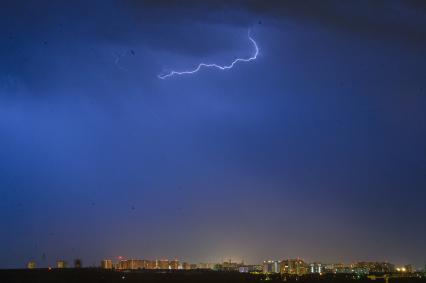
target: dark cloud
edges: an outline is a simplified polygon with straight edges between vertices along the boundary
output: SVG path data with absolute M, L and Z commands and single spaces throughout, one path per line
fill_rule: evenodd
M 162 52 L 167 56 L 177 55 L 190 57 L 188 66 L 194 66 L 198 61 L 210 60 L 216 56 L 224 54 L 229 58 L 248 53 L 245 35 L 247 29 L 262 26 L 292 30 L 294 26 L 308 26 L 329 31 L 338 35 L 402 44 L 418 49 L 424 48 L 426 41 L 426 4 L 422 1 L 284 1 L 129 1 L 46 1 L 5 1 L 0 12 L 0 29 L 3 35 L 0 39 L 2 55 L 0 59 L 0 90 L 4 93 L 14 90 L 25 92 L 29 87 L 33 90 L 38 89 L 42 92 L 47 84 L 51 89 L 58 83 L 67 83 L 72 87 L 83 84 L 87 81 L 97 81 L 98 71 L 94 71 L 85 79 L 73 76 L 74 70 L 99 66 L 105 71 L 112 67 L 124 72 L 128 71 L 126 65 L 136 62 L 157 63 L 149 61 L 147 50 Z M 68 61 L 68 68 L 59 70 L 55 58 Z M 160 72 L 168 71 L 173 63 L 165 64 L 166 60 L 161 63 Z M 286 38 L 276 38 L 277 42 L 285 42 Z M 46 81 L 47 76 L 52 80 Z
M 48 45 L 55 44 L 46 39 L 51 37 L 67 43 L 85 40 L 89 46 L 91 42 L 103 40 L 107 43 L 131 48 L 140 45 L 154 49 L 194 56 L 205 56 L 236 49 L 238 45 L 234 33 L 224 32 L 225 26 L 235 26 L 237 34 L 260 23 L 264 25 L 273 25 L 281 21 L 294 23 L 300 25 L 312 25 L 344 33 L 350 32 L 360 36 L 366 36 L 376 39 L 386 39 L 404 41 L 410 44 L 424 43 L 426 36 L 426 4 L 422 1 L 315 1 L 311 0 L 299 1 L 260 1 L 256 0 L 240 1 L 129 1 L 39 1 L 35 2 L 21 1 L 8 1 L 1 6 L 0 17 L 1 29 L 5 36 L 0 41 L 14 47 L 30 42 Z
M 170 16 L 178 22 L 185 21 L 211 21 L 242 25 L 254 25 L 260 21 L 267 24 L 276 21 L 286 21 L 293 20 L 300 24 L 310 24 L 332 29 L 338 31 L 356 33 L 361 36 L 368 36 L 374 38 L 384 38 L 396 40 L 405 40 L 411 43 L 424 43 L 426 36 L 426 30 L 422 27 L 426 26 L 426 2 L 418 0 L 400 1 L 401 0 L 357 1 L 346 0 L 342 1 L 327 0 L 323 1 L 308 0 L 300 1 L 293 0 L 285 1 L 271 1 L 249 0 L 247 1 L 162 1 L 132 2 L 137 7 L 136 11 L 141 10 L 145 7 L 149 7 L 148 10 L 161 11 L 167 10 Z

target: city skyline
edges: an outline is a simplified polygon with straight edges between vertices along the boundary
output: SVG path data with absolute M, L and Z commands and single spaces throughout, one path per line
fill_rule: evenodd
M 186 261 L 180 258 L 162 258 L 150 259 L 139 257 L 132 257 L 118 256 L 99 260 L 100 264 L 92 263 L 84 267 L 100 267 L 104 269 L 171 269 L 175 270 L 182 269 L 217 269 L 216 265 L 231 264 L 235 267 L 254 266 L 263 266 L 262 269 L 265 273 L 265 264 L 272 264 L 270 268 L 276 271 L 268 271 L 274 273 L 279 273 L 280 267 L 285 264 L 288 265 L 289 261 L 299 262 L 305 264 L 310 273 L 321 273 L 321 267 L 330 266 L 339 266 L 344 269 L 349 268 L 353 270 L 354 266 L 361 265 L 377 264 L 382 265 L 388 265 L 390 269 L 396 272 L 403 272 L 426 271 L 423 269 L 426 265 L 416 266 L 410 263 L 396 264 L 388 261 L 366 260 L 359 260 L 352 262 L 345 261 L 341 262 L 336 261 L 326 262 L 318 260 L 307 261 L 300 257 L 289 258 L 281 257 L 281 259 L 266 259 L 260 262 L 247 262 L 243 259 L 239 260 L 234 260 L 230 258 L 217 261 L 204 261 L 192 262 Z M 38 265 L 34 259 L 27 262 L 28 269 L 41 268 L 79 268 L 83 267 L 82 258 L 75 258 L 71 261 L 75 262 L 72 267 L 69 261 L 63 258 L 55 260 L 55 264 L 46 264 L 42 266 Z
M 426 204 L 426 17 L 426 1 L 408 0 L 338 0 L 272 1 L 250 0 L 75 0 L 0 0 L 0 190 L 0 269 L 24 267 L 32 259 L 40 266 L 53 265 L 60 257 L 72 265 L 74 259 L 82 259 L 84 265 L 99 264 L 100 260 L 114 256 L 157 258 L 182 258 L 189 262 L 218 262 L 228 259 L 260 262 L 269 258 L 302 258 L 309 262 L 389 261 L 399 266 L 406 264 L 423 267 L 426 262 Z M 192 73 L 159 78 L 174 71 Z
M 411 264 L 407 264 L 398 266 L 390 262 L 370 261 L 360 261 L 348 264 L 339 262 L 329 263 L 319 262 L 321 261 L 308 262 L 300 258 L 276 260 L 265 260 L 260 263 L 246 263 L 243 261 L 232 262 L 232 260 L 224 261 L 213 263 L 192 263 L 176 259 L 139 259 L 135 258 L 129 259 L 119 256 L 115 260 L 109 259 L 101 260 L 100 265 L 85 266 L 85 268 L 97 268 L 115 270 L 144 270 L 148 271 L 159 270 L 183 271 L 188 270 L 210 270 L 224 272 L 234 272 L 258 274 L 284 274 L 302 276 L 310 274 L 356 274 L 360 275 L 379 274 L 401 274 L 426 273 L 426 269 L 416 267 Z M 28 262 L 27 269 L 65 269 L 70 268 L 79 269 L 83 268 L 82 259 L 74 259 L 74 266 L 70 266 L 66 260 L 56 260 L 56 266 L 39 267 L 35 261 Z

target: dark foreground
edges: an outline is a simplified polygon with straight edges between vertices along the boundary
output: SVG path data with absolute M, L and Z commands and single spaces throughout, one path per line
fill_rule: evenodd
M 300 277 L 283 277 L 279 275 L 270 276 L 266 276 L 262 274 L 245 274 L 234 272 L 227 272 L 203 271 L 199 270 L 195 271 L 176 271 L 172 272 L 166 271 L 119 271 L 96 269 L 71 269 L 53 270 L 40 269 L 36 270 L 0 270 L 0 282 L 8 283 L 21 282 L 37 282 L 44 283 L 53 282 L 57 283 L 74 282 L 82 283 L 86 282 L 90 283 L 103 282 L 123 282 L 170 283 L 222 283 L 267 283 L 284 282 L 311 283 L 344 282 L 361 283 L 365 282 L 372 283 L 386 282 L 384 279 L 380 279 L 372 280 L 366 277 L 357 278 L 351 275 L 326 275 L 320 276 L 312 275 Z M 388 282 L 398 282 L 409 283 L 426 282 L 426 278 L 414 277 L 409 278 L 390 278 Z

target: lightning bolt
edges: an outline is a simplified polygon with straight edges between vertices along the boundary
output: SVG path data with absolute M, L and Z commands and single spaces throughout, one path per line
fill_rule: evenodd
M 248 33 L 248 38 L 253 45 L 255 53 L 251 57 L 247 58 L 236 58 L 231 64 L 222 66 L 217 64 L 212 64 L 200 63 L 195 69 L 186 71 L 172 71 L 166 74 L 158 75 L 159 80 L 160 79 L 164 79 L 177 75 L 193 74 L 201 70 L 203 67 L 208 68 L 216 68 L 222 70 L 227 70 L 233 68 L 236 63 L 241 62 L 249 62 L 257 59 L 257 57 L 259 53 L 259 49 L 256 42 L 250 35 L 250 30 Z

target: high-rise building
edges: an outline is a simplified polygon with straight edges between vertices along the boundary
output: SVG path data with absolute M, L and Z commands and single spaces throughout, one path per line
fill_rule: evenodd
M 414 271 L 413 265 L 409 264 L 410 265 L 405 265 L 404 268 L 405 268 L 405 272 L 409 273 L 413 273 Z
M 74 262 L 74 268 L 82 268 L 82 260 L 80 259 L 75 259 Z
M 165 259 L 161 259 L 163 260 L 157 260 L 157 269 L 169 269 L 169 260 Z
M 352 268 L 349 266 L 342 263 L 332 263 L 330 264 L 324 264 L 323 267 L 324 273 L 333 273 L 337 274 L 344 273 L 352 273 Z
M 151 263 L 153 261 L 134 259 L 130 259 L 128 260 L 121 260 L 118 265 L 118 269 L 128 270 L 147 269 L 155 269 L 155 265 Z
M 30 269 L 35 269 L 36 267 L 36 263 L 34 261 L 30 261 L 29 263 L 28 261 L 27 268 Z
M 316 262 L 315 263 L 311 263 L 310 266 L 310 273 L 315 274 L 321 274 L 325 272 L 324 265 L 324 264 Z
M 179 268 L 179 260 L 175 260 L 177 259 L 173 260 L 170 260 L 169 263 L 169 269 L 174 270 L 178 270 Z
M 147 260 L 146 263 L 146 269 L 155 269 L 157 268 L 157 264 L 155 260 Z
M 257 265 L 252 265 L 252 271 L 255 272 L 262 272 L 263 270 L 263 265 L 255 264 Z
M 107 260 L 102 260 L 101 263 L 101 268 L 106 269 L 111 269 L 113 268 L 113 264 L 112 260 L 106 259 Z
M 182 265 L 182 269 L 185 270 L 190 270 L 191 269 L 191 265 L 187 262 L 183 262 Z
M 126 260 L 121 260 L 118 262 L 118 266 L 117 269 L 123 270 L 130 269 L 130 266 L 128 261 Z
M 56 267 L 59 269 L 67 268 L 67 264 L 66 261 L 62 260 L 58 260 L 57 263 Z
M 281 269 L 280 267 L 281 274 L 297 275 L 300 276 L 309 273 L 309 267 L 303 260 L 299 259 L 289 259 L 281 261 Z
M 216 264 L 214 263 L 199 263 L 194 269 L 198 268 L 199 269 L 214 269 Z
M 353 272 L 359 274 L 380 273 L 391 273 L 395 271 L 395 267 L 394 265 L 387 262 L 356 262 L 352 267 Z
M 266 273 L 278 273 L 280 272 L 281 264 L 279 261 L 273 260 L 268 260 L 263 262 L 263 272 Z
M 238 271 L 240 267 L 244 265 L 244 264 L 242 261 L 241 263 L 233 262 L 230 260 L 228 261 L 224 261 L 222 264 L 218 265 L 218 270 L 225 271 Z

